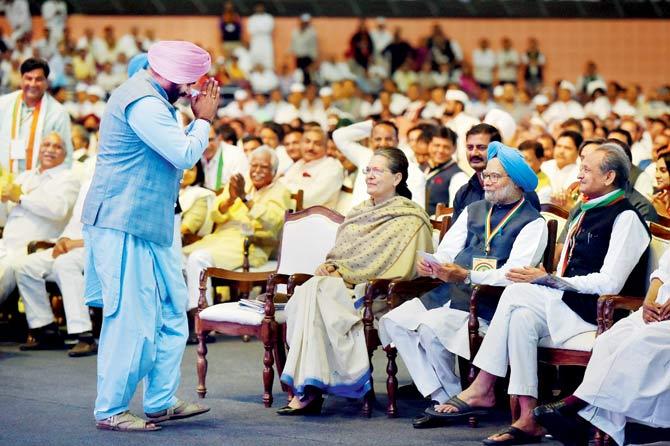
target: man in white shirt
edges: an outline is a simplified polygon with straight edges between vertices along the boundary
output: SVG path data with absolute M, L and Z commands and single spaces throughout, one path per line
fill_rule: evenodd
M 470 414 L 484 411 L 495 404 L 494 386 L 498 377 L 504 377 L 511 367 L 508 394 L 518 396 L 520 408 L 519 418 L 507 429 L 488 438 L 484 443 L 488 445 L 532 443 L 541 441 L 544 431 L 533 418 L 532 413 L 537 404 L 538 389 L 537 376 L 537 349 L 540 338 L 550 337 L 552 345 L 561 346 L 569 339 L 582 333 L 596 331 L 596 306 L 599 295 L 620 294 L 643 296 L 650 236 L 646 223 L 624 196 L 631 162 L 619 145 L 605 143 L 584 157 L 580 174 L 580 192 L 590 199 L 581 206 L 580 212 L 568 222 L 568 238 L 561 252 L 556 276 L 550 277 L 544 269 L 528 266 L 511 268 L 505 278 L 515 283 L 506 287 L 501 297 L 482 344 L 473 362 L 480 372 L 472 384 L 446 403 L 435 407 L 430 413 L 451 421 L 467 419 Z M 543 281 L 554 286 L 542 286 L 536 281 Z M 555 284 L 560 277 L 562 285 Z
M 70 117 L 61 104 L 47 93 L 49 68 L 45 60 L 29 58 L 21 64 L 21 89 L 15 92 L 0 96 L 0 165 L 11 172 L 18 173 L 35 168 L 42 139 L 47 134 L 54 131 L 58 132 L 63 139 L 68 159 L 72 151 L 72 146 L 70 132 Z
M 32 31 L 32 20 L 28 0 L 5 0 L 0 6 L 0 11 L 4 11 L 6 17 L 12 29 L 12 33 L 10 37 L 11 41 L 15 42 L 21 39 Z
M 576 101 L 571 98 L 575 95 L 576 90 L 574 85 L 568 81 L 565 80 L 560 82 L 558 89 L 558 97 L 556 102 L 552 103 L 542 115 L 543 120 L 549 125 L 565 121 L 570 118 L 581 119 L 586 116 L 585 115 L 583 107 Z
M 497 55 L 497 66 L 498 70 L 497 74 L 498 80 L 501 84 L 508 83 L 517 84 L 518 74 L 518 69 L 520 60 L 517 52 L 512 46 L 512 41 L 507 37 L 502 38 L 502 48 Z
M 286 102 L 277 107 L 274 117 L 274 121 L 279 124 L 289 124 L 295 119 L 300 117 L 300 109 L 305 91 L 305 86 L 301 83 L 293 83 L 290 87 L 288 96 Z
M 355 206 L 368 199 L 367 188 L 365 181 L 365 177 L 361 172 L 366 167 L 376 150 L 383 147 L 398 147 L 398 129 L 391 121 L 381 121 L 375 124 L 372 120 L 368 120 L 337 129 L 333 134 L 333 140 L 338 149 L 359 169 L 354 184 L 351 205 Z M 408 169 L 408 186 L 412 194 L 412 200 L 423 208 L 425 207 L 425 193 L 426 179 L 424 174 L 415 163 L 410 163 Z M 357 142 L 365 138 L 370 138 L 370 148 L 366 147 Z M 409 159 L 413 157 L 411 150 L 407 155 Z
M 294 55 L 296 60 L 296 67 L 302 71 L 305 84 L 311 84 L 309 69 L 310 65 L 318 59 L 318 48 L 317 35 L 315 30 L 311 23 L 311 15 L 306 13 L 300 16 L 300 22 L 298 28 L 294 29 L 291 36 L 291 51 Z
M 327 136 L 320 128 L 312 127 L 303 133 L 301 146 L 302 152 L 302 158 L 294 163 L 279 180 L 293 193 L 303 189 L 303 204 L 305 208 L 316 205 L 321 205 L 335 209 L 344 177 L 344 170 L 339 160 L 327 156 Z
M 459 168 L 468 175 L 472 175 L 474 171 L 468 162 L 466 154 L 466 134 L 473 126 L 479 124 L 479 120 L 465 113 L 465 109 L 470 101 L 466 93 L 460 90 L 447 90 L 445 97 L 446 100 L 443 119 L 446 126 L 455 131 L 458 136 L 457 145 L 456 158 Z
M 257 63 L 249 75 L 249 81 L 254 92 L 267 94 L 279 86 L 279 80 L 273 69 L 264 67 L 264 64 Z
M 381 59 L 383 55 L 381 55 L 384 50 L 393 40 L 393 36 L 386 26 L 386 21 L 384 17 L 378 17 L 376 20 L 376 27 L 369 32 L 373 45 L 374 54 L 377 59 Z
M 10 210 L 0 243 L 0 303 L 4 301 L 16 287 L 14 268 L 21 258 L 26 256 L 27 245 L 34 240 L 42 240 L 54 238 L 61 233 L 66 223 L 79 189 L 79 180 L 69 171 L 64 163 L 66 153 L 64 141 L 58 133 L 54 132 L 47 135 L 42 141 L 38 155 L 39 167 L 25 172 L 18 176 L 14 183 L 7 184 L 2 188 L 1 199 L 3 203 L 9 203 L 14 206 Z
M 236 145 L 236 135 L 234 129 L 228 125 L 215 127 L 211 126 L 209 136 L 209 142 L 200 161 L 205 175 L 204 187 L 217 192 L 227 184 L 232 176 L 238 173 L 245 174 L 249 168 L 249 162 L 243 150 Z
M 512 283 L 504 276 L 510 268 L 539 264 L 547 242 L 547 231 L 545 222 L 539 212 L 524 197 L 524 192 L 532 192 L 538 183 L 535 174 L 516 150 L 494 141 L 488 148 L 489 158 L 484 176 L 485 200 L 470 204 L 461 214 L 442 240 L 433 259 L 420 259 L 417 263 L 418 275 L 437 277 L 445 283 L 419 298 L 407 302 L 383 316 L 379 323 L 382 345 L 394 344 L 407 366 L 411 376 L 422 395 L 443 404 L 461 390 L 460 379 L 455 374 L 455 354 L 470 359 L 470 348 L 468 339 L 469 299 L 473 285 L 505 286 Z M 495 302 L 478 309 L 482 324 L 485 328 L 495 309 Z M 440 425 L 432 417 L 421 416 L 413 421 L 415 429 Z M 493 228 L 500 229 L 487 238 L 480 237 L 485 227 L 484 219 Z M 497 259 L 487 270 L 477 265 L 482 257 Z
M 24 301 L 28 324 L 33 334 L 34 341 L 21 345 L 20 350 L 39 350 L 63 347 L 63 340 L 58 334 L 58 328 L 54 323 L 54 317 L 46 288 L 47 280 L 56 282 L 61 292 L 67 325 L 67 330 L 70 335 L 78 335 L 79 342 L 67 353 L 72 357 L 88 356 L 98 351 L 92 332 L 92 325 L 88 309 L 84 302 L 84 256 L 81 215 L 83 205 L 90 183 L 88 178 L 81 187 L 69 222 L 59 237 L 54 247 L 25 256 L 15 265 L 15 275 L 19 291 Z
M 274 69 L 274 55 L 273 40 L 274 20 L 273 16 L 266 12 L 264 4 L 260 2 L 254 6 L 254 13 L 249 18 L 247 24 L 247 31 L 250 38 L 250 48 L 249 48 L 252 64 L 259 64 L 268 69 Z
M 55 47 L 62 39 L 67 20 L 67 6 L 65 1 L 61 0 L 46 0 L 42 5 L 41 10 L 41 14 L 44 22 L 44 26 L 49 30 L 49 37 L 51 42 Z
M 473 67 L 473 75 L 480 87 L 487 89 L 491 88 L 494 80 L 494 70 L 497 64 L 497 60 L 495 52 L 490 47 L 490 41 L 486 38 L 484 38 L 479 41 L 479 47 L 474 50 L 472 59 Z

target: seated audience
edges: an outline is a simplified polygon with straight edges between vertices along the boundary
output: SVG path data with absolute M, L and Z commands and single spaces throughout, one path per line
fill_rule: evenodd
M 474 285 L 489 285 L 504 286 L 511 283 L 504 275 L 512 268 L 539 264 L 547 242 L 547 231 L 545 222 L 539 212 L 524 197 L 524 191 L 534 191 L 538 179 L 517 150 L 492 141 L 488 149 L 488 163 L 484 173 L 485 199 L 468 205 L 448 231 L 438 248 L 435 257 L 439 264 L 419 258 L 417 265 L 418 275 L 436 277 L 446 283 L 437 288 L 396 308 L 381 318 L 379 323 L 382 345 L 394 344 L 404 361 L 415 384 L 423 396 L 442 404 L 461 391 L 460 378 L 454 374 L 456 355 L 470 359 L 470 350 L 468 338 L 469 299 Z M 479 309 L 481 326 L 485 329 L 495 310 L 495 302 L 483 301 Z M 440 424 L 437 419 L 427 415 L 414 419 L 414 428 L 432 427 Z M 496 259 L 490 264 L 485 264 L 482 259 Z
M 485 192 L 483 186 L 482 172 L 486 169 L 487 163 L 487 153 L 489 144 L 494 141 L 501 142 L 501 136 L 498 130 L 494 127 L 488 124 L 483 123 L 473 126 L 466 134 L 466 154 L 468 162 L 471 168 L 475 173 L 470 177 L 469 181 L 458 190 L 453 200 L 453 212 L 452 221 L 456 221 L 461 212 L 470 204 L 485 198 Z M 524 194 L 526 199 L 537 209 L 540 210 L 540 205 L 537 195 L 534 191 L 529 191 Z
M 327 256 L 325 262 L 316 269 L 315 276 L 297 288 L 286 307 L 287 325 L 287 340 L 290 346 L 281 378 L 282 382 L 292 387 L 295 395 L 288 405 L 277 412 L 281 415 L 299 415 L 320 413 L 324 393 L 355 398 L 363 397 L 371 388 L 369 361 L 363 331 L 361 302 L 366 282 L 374 278 L 413 277 L 417 251 L 431 250 L 432 227 L 426 213 L 408 198 L 411 194 L 406 183 L 408 162 L 401 150 L 394 148 L 384 148 L 377 150 L 364 170 L 370 198 L 352 209 L 338 230 L 334 247 Z
M 322 205 L 333 209 L 337 203 L 344 176 L 344 170 L 341 164 L 337 159 L 327 156 L 326 150 L 327 136 L 318 126 L 305 131 L 302 137 L 301 145 L 302 157 L 289 168 L 278 180 L 293 193 L 303 189 L 303 204 L 305 208 L 316 205 Z
M 303 130 L 299 128 L 291 128 L 285 135 L 283 140 L 283 144 L 288 155 L 294 163 L 300 160 L 302 156 L 302 144 Z
M 651 176 L 650 176 L 636 164 L 632 164 L 630 177 L 630 181 L 634 186 L 634 188 L 647 198 L 651 198 L 653 194 L 653 181 Z M 618 128 L 608 132 L 608 139 L 620 141 L 626 145 L 627 149 L 627 153 L 630 153 L 630 159 L 633 160 L 632 148 L 633 140 L 629 132 L 622 128 Z
M 209 143 L 200 161 L 204 172 L 204 186 L 214 191 L 218 191 L 228 183 L 231 177 L 237 174 L 242 174 L 248 171 L 248 160 L 243 151 L 236 144 L 237 137 L 233 128 L 230 125 L 210 126 Z
M 578 150 L 583 140 L 582 136 L 578 133 L 570 130 L 567 130 L 560 133 L 556 141 L 556 144 L 553 150 L 553 159 L 549 159 L 542 163 L 541 169 L 550 179 L 552 190 L 552 197 L 560 201 L 572 184 L 576 182 L 579 169 L 578 162 Z
M 213 233 L 205 236 L 200 240 L 183 248 L 184 255 L 188 256 L 186 270 L 189 295 L 188 310 L 197 308 L 199 296 L 199 276 L 202 269 L 214 266 L 231 270 L 241 267 L 243 263 L 243 247 L 245 237 L 253 235 L 259 237 L 276 240 L 282 225 L 285 212 L 291 205 L 290 193 L 284 185 L 274 180 L 278 163 L 276 152 L 268 147 L 259 147 L 251 153 L 249 175 L 246 179 L 238 174 L 233 177 L 221 194 L 216 197 L 210 216 L 216 226 Z M 252 267 L 258 267 L 267 262 L 272 249 L 267 246 L 259 246 L 251 245 L 249 252 L 249 262 Z M 207 294 L 208 303 L 212 303 L 211 289 Z
M 398 129 L 391 121 L 382 121 L 374 123 L 371 119 L 344 127 L 338 128 L 333 134 L 333 139 L 337 147 L 359 170 L 353 189 L 352 205 L 355 206 L 368 199 L 365 175 L 362 174 L 362 169 L 366 167 L 377 149 L 388 147 L 396 147 L 398 143 Z M 412 200 L 421 206 L 425 207 L 425 176 L 416 164 L 409 162 L 408 173 L 408 186 L 412 194 Z M 365 147 L 357 141 L 369 138 L 370 147 Z
M 540 338 L 549 336 L 554 345 L 560 345 L 577 334 L 596 330 L 596 306 L 599 295 L 622 293 L 634 296 L 643 296 L 650 237 L 646 223 L 623 195 L 631 165 L 626 155 L 618 145 L 605 143 L 583 158 L 579 172 L 580 192 L 589 199 L 581 204 L 581 212 L 569 221 L 568 237 L 560 256 L 556 275 L 561 281 L 548 277 L 546 270 L 529 266 L 511 269 L 506 276 L 513 283 L 504 291 L 479 351 L 472 363 L 481 370 L 474 382 L 465 390 L 445 404 L 436 406 L 433 411 L 435 415 L 454 421 L 491 407 L 495 404 L 494 385 L 498 377 L 505 377 L 509 366 L 511 370 L 508 393 L 519 397 L 520 415 L 511 427 L 483 441 L 488 445 L 539 442 L 545 430 L 533 420 L 532 411 L 537 405 L 537 348 Z M 549 280 L 548 286 L 533 283 Z
M 544 150 L 542 145 L 536 141 L 528 140 L 523 142 L 519 146 L 519 150 L 523 155 L 528 164 L 535 173 L 538 179 L 538 183 L 535 192 L 537 193 L 540 203 L 549 203 L 551 200 L 551 185 L 548 175 L 541 170 L 541 165 L 544 159 Z
M 596 338 L 591 357 L 581 384 L 572 395 L 556 403 L 538 407 L 533 412 L 536 421 L 548 430 L 554 438 L 567 444 L 588 444 L 588 429 L 584 422 L 578 422 L 578 416 L 605 432 L 619 445 L 627 444 L 625 437 L 626 422 L 634 422 L 658 428 L 670 428 L 670 375 L 666 372 L 670 359 L 670 249 L 661 258 L 657 269 L 651 274 L 649 289 L 641 308 Z
M 468 177 L 465 173 L 461 171 L 453 157 L 456 149 L 457 135 L 454 131 L 446 127 L 440 127 L 432 136 L 428 145 L 428 159 L 427 166 L 425 170 L 426 180 L 426 194 L 427 200 L 426 209 L 430 216 L 435 213 L 435 208 L 438 203 L 445 203 L 448 207 L 452 205 L 457 191 L 468 182 Z
M 39 167 L 21 173 L 14 182 L 6 182 L 1 191 L 1 202 L 9 204 L 10 209 L 0 243 L 0 304 L 6 299 L 16 287 L 14 267 L 26 253 L 27 246 L 31 241 L 55 238 L 62 232 L 79 190 L 80 182 L 68 169 L 64 163 L 66 156 L 66 145 L 59 133 L 53 132 L 48 134 L 42 139 L 38 155 Z
M 54 321 L 54 316 L 46 286 L 47 280 L 53 280 L 58 286 L 61 293 L 66 320 L 68 334 L 77 336 L 78 342 L 67 354 L 71 357 L 88 356 L 97 352 L 97 345 L 92 332 L 92 325 L 88 307 L 84 304 L 84 243 L 82 233 L 81 213 L 91 180 L 87 180 L 81 187 L 69 222 L 58 238 L 54 247 L 25 256 L 15 264 L 15 275 L 19 291 L 24 301 L 27 322 L 32 334 L 32 340 L 20 346 L 21 350 L 35 350 L 60 349 L 64 347 L 64 341 Z

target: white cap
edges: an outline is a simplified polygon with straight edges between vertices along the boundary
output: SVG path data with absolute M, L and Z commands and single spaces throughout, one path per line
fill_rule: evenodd
M 493 88 L 493 96 L 497 98 L 502 97 L 504 93 L 504 88 L 502 85 L 498 85 Z
M 560 89 L 564 89 L 569 91 L 573 94 L 575 94 L 576 90 L 575 85 L 570 82 L 566 80 L 562 80 L 560 83 L 558 88 Z
M 97 85 L 91 85 L 86 89 L 86 93 L 89 95 L 93 95 L 103 99 L 106 95 L 106 94 L 103 88 Z
M 597 89 L 602 89 L 605 93 L 607 90 L 607 86 L 604 81 L 598 79 L 592 81 L 587 84 L 587 93 L 590 97 Z
M 495 127 L 500 131 L 503 141 L 510 141 L 515 135 L 517 126 L 515 120 L 508 112 L 494 108 L 489 111 L 484 118 L 483 122 L 491 125 Z
M 310 14 L 308 13 L 304 13 L 300 15 L 300 20 L 303 22 L 309 22 L 311 19 L 312 18 Z
M 237 101 L 243 101 L 247 99 L 248 99 L 249 95 L 247 91 L 243 89 L 239 89 L 235 91 L 234 95 L 234 99 Z
M 291 83 L 290 90 L 289 88 L 290 93 L 304 93 L 305 91 L 305 86 L 301 83 L 293 83 L 292 85 Z
M 75 88 L 75 92 L 78 93 L 86 93 L 88 88 L 88 85 L 84 83 L 78 83 Z
M 319 91 L 319 96 L 322 97 L 326 97 L 331 96 L 333 95 L 333 91 L 331 87 L 322 87 Z
M 460 102 L 464 105 L 468 104 L 469 103 L 469 99 L 466 93 L 460 90 L 459 90 L 451 89 L 453 90 L 448 90 L 445 95 L 445 99 L 448 101 L 456 101 Z
M 541 105 L 539 106 L 547 105 L 549 104 L 549 100 L 547 96 L 543 94 L 538 94 L 532 99 L 532 103 L 536 106 Z

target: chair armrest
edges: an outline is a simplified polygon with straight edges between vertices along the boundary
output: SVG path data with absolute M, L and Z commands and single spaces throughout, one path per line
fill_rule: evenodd
M 612 295 L 605 295 L 598 298 L 597 309 L 597 322 L 598 328 L 597 333 L 598 335 L 611 328 L 614 323 L 614 310 L 627 310 L 631 312 L 638 310 L 642 306 L 644 299 L 640 297 Z
M 400 280 L 398 279 L 392 280 L 388 286 L 387 303 L 391 308 L 395 308 L 400 304 L 411 298 L 417 297 L 439 286 L 444 283 L 441 280 L 428 277 L 421 277 L 411 280 Z
M 308 280 L 314 276 L 309 274 L 295 273 L 297 274 L 292 274 L 289 278 L 287 288 L 287 292 L 288 296 L 292 296 L 295 288 L 296 287 L 303 284 Z
M 39 240 L 35 241 L 32 241 L 28 244 L 27 249 L 27 253 L 30 254 L 34 253 L 38 251 L 45 250 L 51 248 L 55 246 L 55 243 L 50 241 L 44 240 Z
M 267 282 L 273 273 L 271 271 L 263 272 L 256 272 L 252 273 L 248 272 L 237 272 L 215 267 L 210 267 L 202 270 L 200 275 L 199 286 L 200 294 L 198 304 L 198 309 L 201 310 L 207 307 L 207 301 L 206 297 L 207 287 L 207 278 L 216 278 L 235 282 L 254 283 L 260 283 Z

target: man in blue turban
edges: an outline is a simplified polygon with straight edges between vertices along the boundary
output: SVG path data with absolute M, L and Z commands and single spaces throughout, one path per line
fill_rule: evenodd
M 511 283 L 505 275 L 512 268 L 539 264 L 547 243 L 547 233 L 545 221 L 524 194 L 536 187 L 537 177 L 519 152 L 498 142 L 488 144 L 486 168 L 481 172 L 485 199 L 470 204 L 462 211 L 441 242 L 434 256 L 426 256 L 416 264 L 419 275 L 439 278 L 444 284 L 388 313 L 379 321 L 379 335 L 384 346 L 394 344 L 404 361 L 419 392 L 440 404 L 451 403 L 461 390 L 460 379 L 454 374 L 456 355 L 470 359 L 468 336 L 469 298 L 475 285 L 505 286 Z M 413 421 L 415 428 L 437 427 L 444 424 L 441 414 L 432 406 Z M 497 302 L 492 300 L 480 301 L 478 311 L 481 325 L 485 328 L 496 310 Z

